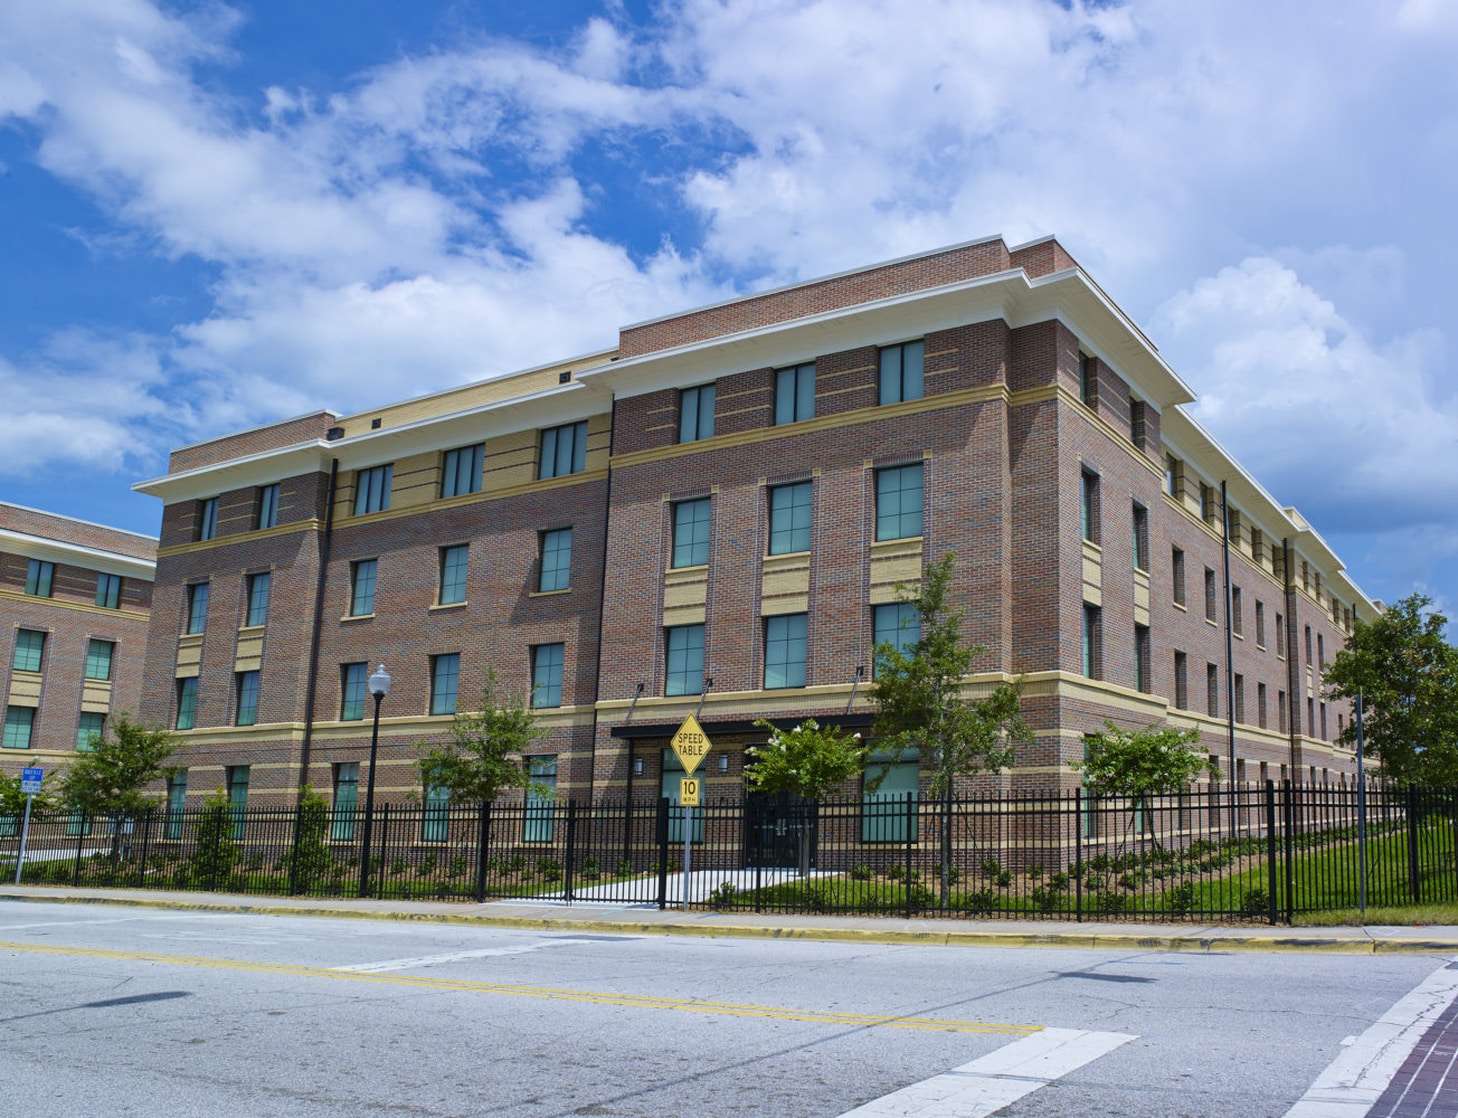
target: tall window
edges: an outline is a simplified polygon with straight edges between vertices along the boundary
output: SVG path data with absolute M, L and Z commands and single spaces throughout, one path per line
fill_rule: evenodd
M 81 719 L 76 724 L 76 751 L 88 755 L 106 732 L 106 715 L 94 710 L 83 710 Z
M 439 554 L 439 604 L 446 605 L 462 603 L 466 601 L 466 591 L 468 560 L 468 545 L 463 544 L 442 548 Z
M 532 688 L 531 706 L 538 708 L 561 707 L 562 701 L 564 647 L 561 643 L 534 646 L 532 650 Z
M 585 456 L 587 429 L 586 420 L 546 429 L 541 432 L 538 477 L 544 479 L 571 475 L 585 471 Z
M 923 533 L 923 465 L 916 464 L 877 470 L 876 475 L 876 540 L 886 540 L 917 537 Z
M 279 500 L 280 488 L 278 484 L 272 484 L 259 488 L 257 495 L 257 507 L 256 528 L 260 530 L 276 527 L 278 520 Z
M 1275 619 L 1276 641 L 1276 650 L 1278 657 L 1284 658 L 1286 654 L 1286 636 L 1283 616 L 1279 613 L 1275 613 Z
M 1305 663 L 1308 667 L 1312 665 L 1313 660 L 1312 645 L 1313 647 L 1311 627 L 1308 625 L 1304 627 L 1304 641 Z
M 114 647 L 114 642 L 95 639 L 89 639 L 85 664 L 85 678 L 95 680 L 107 680 L 111 679 Z
M 708 564 L 709 559 L 710 525 L 710 498 L 702 498 L 679 502 L 673 506 L 673 548 L 672 566 L 676 568 Z
M 236 683 L 237 699 L 235 723 L 240 726 L 250 726 L 256 724 L 259 698 L 259 671 L 237 672 Z
M 98 573 L 95 600 L 95 604 L 100 607 L 112 609 L 119 608 L 121 595 L 122 581 L 120 576 L 104 573 Z
M 205 631 L 210 591 L 210 583 L 202 582 L 189 585 L 187 589 L 187 607 L 186 634 L 199 634 Z
M 12 666 L 14 671 L 33 672 L 41 672 L 46 633 L 42 631 L 18 629 Z
M 1255 603 L 1255 622 L 1256 632 L 1255 637 L 1257 645 L 1262 648 L 1266 646 L 1265 613 L 1264 603 L 1257 599 Z
M 767 618 L 765 622 L 765 660 L 764 689 L 800 688 L 805 686 L 807 653 L 807 614 L 800 613 Z
M 1216 514 L 1217 504 L 1214 498 L 1214 490 L 1206 483 L 1201 481 L 1199 491 L 1200 515 L 1202 519 L 1208 523 L 1213 522 Z
M 572 547 L 572 530 L 570 527 L 542 532 L 540 542 L 540 570 L 538 590 L 544 592 L 567 590 L 570 586 L 571 551 Z
M 1147 693 L 1152 690 L 1150 665 L 1151 646 L 1150 631 L 1148 626 L 1142 625 L 1136 623 L 1134 627 L 1134 659 L 1136 690 Z
M 1174 651 L 1174 702 L 1177 709 L 1188 709 L 1187 654 L 1181 651 Z
M 28 561 L 25 591 L 27 595 L 48 598 L 52 596 L 52 589 L 54 573 L 54 563 L 32 559 Z
M 354 513 L 360 515 L 384 511 L 390 508 L 393 473 L 393 463 L 360 470 L 357 473 Z
M 1087 406 L 1092 407 L 1096 406 L 1096 390 L 1097 384 L 1094 372 L 1092 360 L 1087 354 L 1079 353 L 1079 360 L 1080 399 Z
M 1082 665 L 1083 673 L 1087 678 L 1096 679 L 1101 677 L 1101 608 L 1086 602 L 1083 606 L 1082 644 Z
M 212 497 L 203 500 L 199 503 L 197 525 L 197 539 L 202 541 L 215 539 L 217 532 L 218 504 L 218 498 Z
M 1149 571 L 1148 509 L 1143 505 L 1135 501 L 1132 505 L 1132 537 L 1134 565 L 1136 569 Z
M 905 843 L 915 825 L 920 773 L 919 750 L 904 750 L 898 754 L 874 753 L 868 756 L 864 779 L 879 782 L 874 791 L 866 791 L 863 786 L 861 841 L 867 843 Z
M 267 572 L 254 573 L 248 577 L 248 602 L 244 624 L 249 627 L 263 626 L 266 622 L 271 591 L 271 574 Z
M 783 425 L 808 419 L 814 417 L 815 387 L 815 367 L 814 362 L 776 371 L 775 425 Z
M 1278 731 L 1286 734 L 1288 725 L 1288 714 L 1286 696 L 1285 690 L 1278 690 L 1277 708 L 1278 720 Z
M 1091 471 L 1084 469 L 1081 473 L 1081 523 L 1082 539 L 1097 544 L 1099 540 L 1099 476 Z
M 377 559 L 368 559 L 354 562 L 351 567 L 351 593 L 350 616 L 364 616 L 373 614 L 374 610 L 377 568 Z
M 883 348 L 880 352 L 879 389 L 879 403 L 883 405 L 918 399 L 924 396 L 924 342 L 918 341 Z
M 1232 585 L 1231 590 L 1231 624 L 1233 633 L 1237 635 L 1243 635 L 1243 608 L 1241 587 Z
M 1218 667 L 1212 663 L 1207 663 L 1207 713 L 1211 718 L 1219 716 L 1219 698 Z
M 346 663 L 341 666 L 342 685 L 341 720 L 360 720 L 364 718 L 368 688 L 369 665 L 365 662 Z
M 666 657 L 665 692 L 667 696 L 699 694 L 703 691 L 704 661 L 704 625 L 692 624 L 667 628 L 665 641 Z
M 551 842 L 554 836 L 554 813 L 553 808 L 557 783 L 557 757 L 553 755 L 543 755 L 527 758 L 530 783 L 527 790 L 523 837 L 523 842 Z
M 358 801 L 359 762 L 340 762 L 333 765 L 333 807 L 330 838 L 336 841 L 353 841 Z
M 195 727 L 198 685 L 197 677 L 190 677 L 177 680 L 177 707 L 176 730 L 189 730 Z
M 812 502 L 812 483 L 807 481 L 788 485 L 778 486 L 769 490 L 770 529 L 769 554 L 775 555 L 809 551 L 811 544 Z
M 883 646 L 889 645 L 904 657 L 911 657 L 920 638 L 920 614 L 916 607 L 908 603 L 893 603 L 873 606 L 873 641 L 875 650 L 872 669 L 873 675 L 879 670 Z
M 1260 728 L 1266 728 L 1268 723 L 1268 692 L 1266 683 L 1260 682 L 1257 686 L 1257 723 Z
M 6 708 L 3 734 L 0 738 L 0 748 L 13 749 L 30 749 L 35 713 L 35 708 L 11 705 Z
M 424 809 L 422 814 L 421 835 L 421 842 L 446 842 L 448 837 L 450 794 L 449 788 L 427 785 L 424 792 Z
M 166 777 L 166 825 L 164 835 L 169 841 L 182 838 L 183 826 L 182 812 L 184 811 L 187 785 L 187 771 L 183 769 Z
M 250 766 L 245 765 L 229 766 L 225 769 L 228 797 L 233 818 L 233 837 L 236 842 L 244 838 L 245 822 L 250 774 Z
M 1165 492 L 1174 497 L 1180 497 L 1183 492 L 1184 469 L 1182 461 L 1172 455 L 1167 454 L 1164 487 Z
M 1324 634 L 1317 633 L 1317 665 L 1320 669 L 1324 670 L 1326 664 L 1324 650 Z
M 451 715 L 456 712 L 459 681 L 459 653 L 435 655 L 431 659 L 431 686 L 430 715 Z
M 1182 549 L 1175 546 L 1172 550 L 1171 585 L 1172 589 L 1172 598 L 1175 603 L 1184 606 L 1186 602 L 1185 571 L 1185 554 Z
M 1207 621 L 1217 621 L 1216 575 L 1213 569 L 1206 567 L 1204 573 L 1205 616 Z
M 446 498 L 480 491 L 484 453 L 484 443 L 446 451 L 443 457 L 440 496 Z
M 1238 723 L 1245 723 L 1245 683 L 1243 674 L 1236 673 L 1233 677 L 1232 696 L 1233 718 Z
M 680 397 L 680 407 L 678 443 L 687 443 L 710 438 L 714 435 L 715 385 L 711 384 L 682 390 Z

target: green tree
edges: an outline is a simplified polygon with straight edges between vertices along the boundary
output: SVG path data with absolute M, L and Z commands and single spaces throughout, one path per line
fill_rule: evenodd
M 1183 791 L 1203 772 L 1218 778 L 1220 769 L 1199 748 L 1199 729 L 1184 730 L 1153 724 L 1138 730 L 1125 730 L 1106 720 L 1103 730 L 1086 737 L 1086 758 L 1072 766 L 1083 772 L 1089 792 L 1095 796 L 1119 795 L 1137 798 Z
M 233 837 L 235 823 L 233 806 L 225 788 L 220 786 L 205 802 L 195 830 L 195 844 L 191 862 L 196 880 L 213 888 L 226 883 L 226 879 L 239 857 L 238 847 Z
M 21 773 L 10 776 L 0 773 L 0 816 L 24 816 L 27 796 L 21 791 L 22 781 Z M 32 815 L 53 810 L 55 802 L 54 798 L 49 791 L 43 791 L 35 796 L 32 806 Z
M 93 736 L 93 750 L 79 754 L 62 771 L 59 781 L 59 799 L 65 808 L 93 815 L 137 815 L 157 806 L 162 801 L 162 792 L 152 787 L 169 772 L 166 763 L 180 745 L 179 738 L 163 727 L 146 725 L 123 713 L 116 716 L 101 737 Z
M 943 800 L 941 839 L 941 899 L 944 907 L 949 903 L 952 835 L 950 804 L 955 778 L 983 771 L 999 771 L 1013 762 L 1017 745 L 1031 740 L 1031 733 L 1021 715 L 1019 683 L 1001 682 L 982 698 L 968 698 L 963 683 L 983 648 L 965 643 L 961 629 L 964 611 L 947 602 L 955 556 L 951 553 L 926 567 L 918 590 L 898 586 L 898 600 L 915 607 L 920 615 L 920 635 L 907 656 L 888 641 L 875 647 L 876 679 L 872 699 L 875 709 L 873 733 L 876 750 L 897 759 L 916 749 L 931 765 L 930 793 Z
M 1328 698 L 1355 700 L 1360 691 L 1363 699 L 1363 726 L 1366 754 L 1379 760 L 1383 777 L 1394 782 L 1412 782 L 1448 786 L 1458 780 L 1458 650 L 1444 638 L 1448 618 L 1431 609 L 1432 599 L 1415 593 L 1393 605 L 1371 622 L 1358 620 L 1345 645 L 1325 669 L 1324 686 Z M 1354 747 L 1357 739 L 1355 720 L 1345 728 L 1339 740 Z
M 821 727 L 814 719 L 807 719 L 798 726 L 788 730 L 777 729 L 767 720 L 759 720 L 754 724 L 770 733 L 766 744 L 747 746 L 746 753 L 751 763 L 745 769 L 746 782 L 757 791 L 770 795 L 785 793 L 815 801 L 864 770 L 867 752 L 859 734 L 846 735 L 837 727 Z M 799 868 L 802 877 L 809 871 L 809 828 L 802 826 L 800 830 Z
M 490 670 L 477 712 L 456 712 L 447 742 L 417 744 L 421 778 L 427 786 L 448 789 L 453 803 L 490 803 L 507 789 L 529 787 L 531 780 L 522 758 L 529 745 L 541 735 L 533 712 L 523 699 L 514 696 L 498 697 L 498 679 Z
M 302 791 L 297 811 L 295 841 L 292 856 L 292 888 L 295 893 L 308 892 L 314 882 L 328 874 L 333 862 L 327 839 L 330 822 L 329 804 L 307 783 Z

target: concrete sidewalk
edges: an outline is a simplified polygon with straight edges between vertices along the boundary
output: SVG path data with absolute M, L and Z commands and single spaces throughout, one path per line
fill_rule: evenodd
M 1194 952 L 1289 951 L 1354 954 L 1401 953 L 1458 954 L 1458 926 L 1411 927 L 1389 926 L 1314 928 L 1014 920 L 900 919 L 869 916 L 719 912 L 588 902 L 490 902 L 486 904 L 302 897 L 273 897 L 139 890 L 0 885 L 0 901 L 124 905 L 183 911 L 417 921 L 510 928 L 638 935 L 646 934 L 770 938 L 873 943 L 972 946 L 1088 948 Z

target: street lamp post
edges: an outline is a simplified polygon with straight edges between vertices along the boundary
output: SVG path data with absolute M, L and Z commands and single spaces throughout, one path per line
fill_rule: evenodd
M 372 828 L 380 712 L 381 702 L 388 693 L 392 680 L 382 663 L 374 674 L 369 677 L 368 686 L 374 700 L 374 705 L 364 823 L 359 894 L 362 898 L 368 895 L 369 886 Z

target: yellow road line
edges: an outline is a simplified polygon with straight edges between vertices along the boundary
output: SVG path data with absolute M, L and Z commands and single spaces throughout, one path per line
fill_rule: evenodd
M 1041 1026 L 1022 1026 L 982 1022 L 792 1009 L 736 1003 L 515 985 L 433 977 L 348 971 L 285 964 L 0 941 L 0 950 L 185 966 L 412 987 L 454 992 L 471 992 L 636 1008 L 669 1010 L 859 1027 L 884 1027 L 917 1030 L 1023 1036 L 1041 1031 Z

